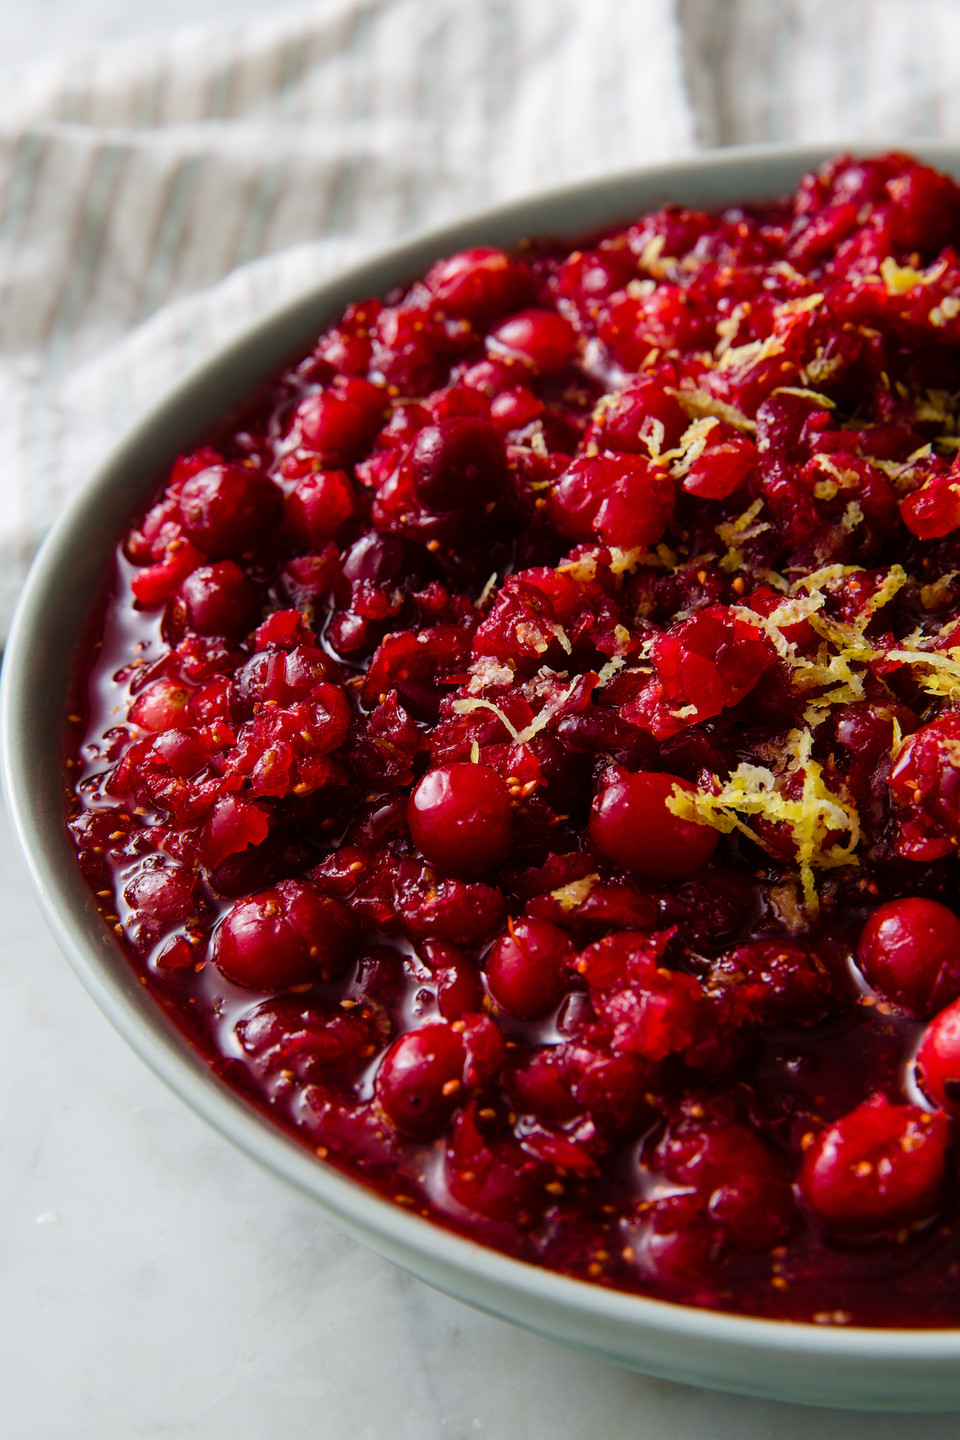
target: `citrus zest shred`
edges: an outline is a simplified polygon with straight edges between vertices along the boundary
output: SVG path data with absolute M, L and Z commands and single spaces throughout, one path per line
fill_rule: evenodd
M 769 768 L 742 762 L 723 786 L 715 776 L 716 793 L 704 790 L 688 791 L 676 786 L 666 801 L 667 808 L 679 818 L 712 826 L 725 834 L 738 830 L 772 854 L 771 847 L 741 816 L 755 816 L 787 826 L 795 842 L 805 911 L 811 919 L 820 911 L 814 871 L 859 864 L 855 851 L 861 835 L 858 811 L 850 800 L 831 791 L 824 780 L 822 766 L 811 757 L 812 737 L 809 729 L 789 731 L 785 743 L 790 760 L 784 772 L 777 776 Z M 782 792 L 787 781 L 801 771 L 804 785 L 800 797 L 795 800 Z M 838 833 L 847 839 L 827 844 Z

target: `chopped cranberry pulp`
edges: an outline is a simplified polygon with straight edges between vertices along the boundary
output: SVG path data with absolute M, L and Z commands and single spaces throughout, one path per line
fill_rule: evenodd
M 83 872 L 139 976 L 227 1084 L 323 1159 L 398 1204 L 511 1255 L 608 1287 L 740 1313 L 832 1324 L 960 1325 L 960 188 L 905 154 L 832 161 L 781 203 L 709 214 L 670 205 L 574 249 L 547 242 L 455 254 L 408 288 L 351 305 L 310 352 L 174 468 L 117 549 L 115 579 L 71 722 L 69 823 Z

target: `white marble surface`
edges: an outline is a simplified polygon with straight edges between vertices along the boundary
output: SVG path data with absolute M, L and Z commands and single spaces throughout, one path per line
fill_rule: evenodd
M 359 1247 L 215 1135 L 156 1080 L 99 1015 L 47 935 L 4 818 L 0 819 L 0 1265 L 0 1433 L 14 1440 L 180 1440 L 586 1440 L 768 1440 L 891 1440 L 903 1432 L 904 1418 L 841 1414 L 712 1394 L 632 1375 L 525 1334 L 439 1295 Z M 913 1440 L 945 1440 L 958 1434 L 957 1417 L 910 1417 Z

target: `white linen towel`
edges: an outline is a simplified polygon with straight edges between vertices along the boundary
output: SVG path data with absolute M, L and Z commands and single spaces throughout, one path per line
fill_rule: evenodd
M 878 137 L 957 132 L 960 112 L 960 8 L 949 0 L 696 0 L 318 0 L 312 4 L 230 23 L 217 22 L 34 63 L 0 77 L 0 639 L 36 545 L 66 499 L 131 421 L 189 366 L 282 299 L 400 235 L 516 195 L 601 172 L 690 153 L 699 145 L 763 138 Z

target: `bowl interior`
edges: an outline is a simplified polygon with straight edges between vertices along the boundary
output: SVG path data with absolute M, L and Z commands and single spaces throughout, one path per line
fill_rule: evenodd
M 79 871 L 64 823 L 64 728 L 78 650 L 95 615 L 117 539 L 179 452 L 191 446 L 260 382 L 311 344 L 347 303 L 417 277 L 438 257 L 475 244 L 511 246 L 530 234 L 573 239 L 671 199 L 711 209 L 735 201 L 771 199 L 790 189 L 802 173 L 840 147 L 754 147 L 608 178 L 529 199 L 409 241 L 305 294 L 260 323 L 191 374 L 134 427 L 54 527 L 35 562 L 20 601 L 4 660 L 0 701 L 4 787 L 12 817 L 48 924 L 86 988 L 134 1049 L 185 1101 L 252 1157 L 316 1202 L 356 1237 L 447 1293 L 557 1339 L 664 1378 L 805 1402 L 884 1409 L 960 1409 L 960 1331 L 837 1330 L 748 1319 L 649 1300 L 595 1287 L 509 1259 L 398 1209 L 316 1161 L 221 1084 L 146 993 L 96 908 Z M 930 145 L 918 148 L 929 162 L 960 175 L 960 146 Z

